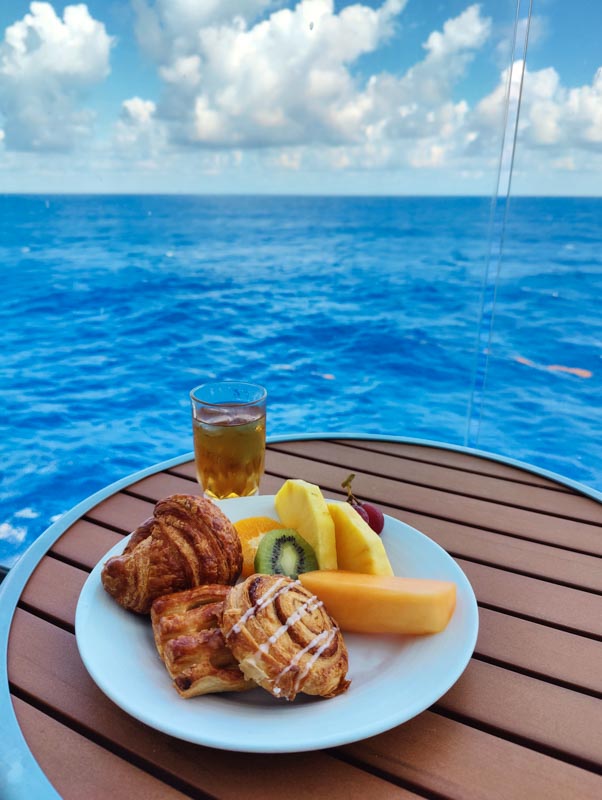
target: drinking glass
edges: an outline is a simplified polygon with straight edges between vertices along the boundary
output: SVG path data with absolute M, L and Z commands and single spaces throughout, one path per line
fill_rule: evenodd
M 207 496 L 218 499 L 233 498 L 257 494 L 264 469 L 266 429 L 266 388 L 255 384 L 235 381 L 206 383 L 191 390 L 193 435 L 197 478 Z

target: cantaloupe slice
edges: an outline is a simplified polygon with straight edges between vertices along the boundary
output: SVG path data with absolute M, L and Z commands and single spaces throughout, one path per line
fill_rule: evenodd
M 334 525 L 325 500 L 319 487 L 300 479 L 288 479 L 275 496 L 275 508 L 284 527 L 293 529 L 312 546 L 318 562 L 319 568 L 328 570 L 337 569 L 337 557 Z
M 327 611 L 336 621 L 342 630 L 363 633 L 430 634 L 439 632 L 445 629 L 454 611 L 456 599 L 456 585 L 446 581 L 363 574 L 345 571 L 319 570 L 300 574 L 299 578 L 303 586 L 322 600 Z
M 346 503 L 327 503 L 328 510 L 334 522 L 335 532 L 338 569 L 342 570 L 379 575 L 393 575 L 393 571 L 380 536 L 371 528 L 351 505 Z

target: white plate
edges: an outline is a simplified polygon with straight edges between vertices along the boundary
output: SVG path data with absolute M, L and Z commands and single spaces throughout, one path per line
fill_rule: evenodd
M 176 692 L 156 650 L 149 620 L 124 610 L 103 590 L 100 577 L 103 564 L 108 557 L 122 552 L 125 541 L 112 548 L 90 574 L 80 594 L 76 614 L 76 638 L 81 657 L 94 682 L 118 706 L 147 725 L 178 738 L 203 745 L 235 751 L 274 753 L 314 750 L 350 743 L 388 730 L 414 717 L 438 700 L 459 678 L 474 651 L 478 628 L 478 613 L 474 593 L 464 573 L 448 554 L 424 534 L 388 516 L 381 536 L 396 575 L 455 581 L 457 588 L 457 606 L 450 622 L 444 632 L 429 636 L 413 637 L 343 634 L 349 653 L 349 674 L 351 685 L 346 693 L 328 700 L 300 696 L 292 703 L 276 699 L 260 688 L 242 693 L 227 693 L 183 699 Z M 258 496 L 218 502 L 233 522 L 249 516 L 276 516 L 272 496 Z

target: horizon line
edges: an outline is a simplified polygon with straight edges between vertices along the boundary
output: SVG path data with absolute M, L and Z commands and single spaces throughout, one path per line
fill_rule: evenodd
M 602 194 L 525 194 L 521 193 L 504 195 L 470 193 L 466 194 L 456 193 L 401 193 L 397 194 L 371 193 L 327 193 L 321 194 L 312 192 L 302 193 L 272 192 L 197 192 L 184 191 L 180 192 L 170 191 L 75 191 L 39 191 L 8 191 L 0 192 L 0 197 L 40 197 L 44 196 L 59 197 L 156 197 L 241 198 L 245 197 L 331 199 L 380 199 L 480 199 L 493 200 L 496 196 L 498 200 L 527 199 L 602 199 Z

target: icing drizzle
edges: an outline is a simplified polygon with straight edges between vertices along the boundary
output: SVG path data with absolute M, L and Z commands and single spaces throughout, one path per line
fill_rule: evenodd
M 330 645 L 340 630 L 335 626 L 331 629 L 320 632 L 304 647 L 295 654 L 290 661 L 272 681 L 272 692 L 276 697 L 282 694 L 281 682 L 285 675 L 295 668 L 307 653 L 316 648 L 307 661 L 303 669 L 298 672 L 294 680 L 292 690 L 289 695 L 283 695 L 289 700 L 297 694 L 303 682 L 316 662 Z M 226 635 L 226 640 L 234 633 L 240 633 L 247 621 L 282 595 L 301 583 L 299 580 L 284 583 L 287 579 L 283 577 L 271 586 L 261 599 L 248 609 Z M 254 655 L 254 659 L 268 654 L 270 649 L 289 628 L 308 614 L 323 606 L 323 602 L 313 595 L 296 609 L 274 633 L 264 642 L 260 644 Z
M 262 653 L 267 654 L 274 643 L 294 624 L 307 614 L 323 606 L 323 602 L 316 597 L 312 596 L 287 618 L 285 622 L 268 638 L 268 640 L 260 645 L 256 654 Z
M 230 637 L 233 633 L 240 633 L 247 620 L 254 616 L 260 611 L 271 603 L 279 596 L 287 592 L 295 586 L 300 584 L 299 580 L 283 585 L 287 579 L 283 577 L 271 586 L 262 597 L 259 602 L 255 602 L 241 617 L 227 634 L 226 639 Z
M 275 694 L 280 694 L 282 690 L 279 685 L 284 675 L 296 666 L 305 654 L 322 642 L 320 646 L 308 661 L 303 671 L 298 673 L 295 679 L 291 695 L 295 695 L 299 690 L 301 683 L 309 673 L 313 665 L 331 643 L 338 631 L 336 627 L 328 631 L 323 631 L 315 636 L 309 644 L 295 654 L 288 665 L 277 675 L 273 682 Z

